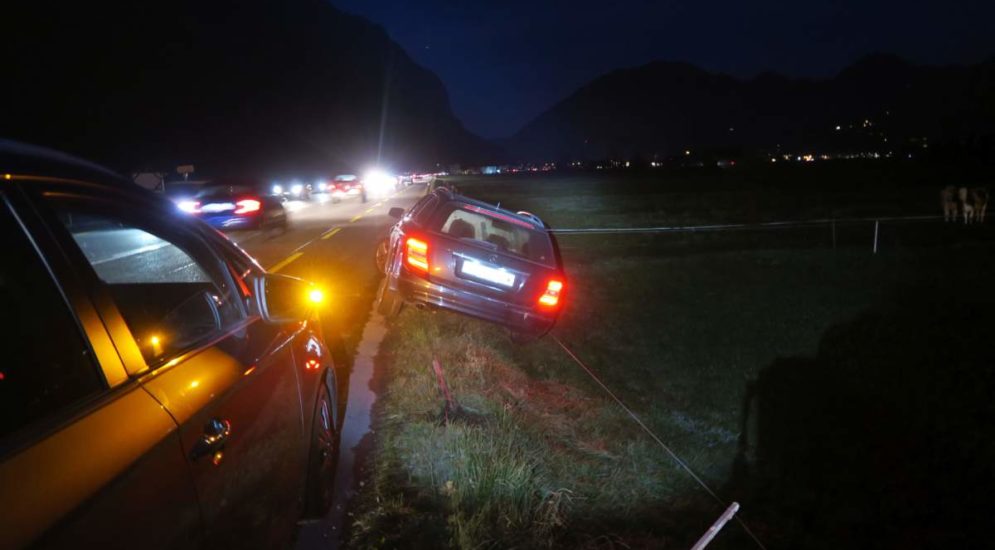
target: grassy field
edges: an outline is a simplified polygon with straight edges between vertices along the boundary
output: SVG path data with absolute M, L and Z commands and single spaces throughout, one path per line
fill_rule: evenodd
M 985 524 L 983 503 L 992 483 L 992 350 L 995 263 L 988 228 L 922 225 L 888 228 L 881 252 L 872 256 L 867 228 L 858 228 L 833 250 L 824 231 L 800 230 L 709 235 L 629 236 L 563 236 L 560 241 L 569 277 L 569 305 L 554 334 L 583 358 L 616 393 L 726 500 L 740 501 L 743 517 L 770 548 L 800 548 L 943 546 L 961 541 Z M 354 547 L 585 547 L 688 548 L 722 510 L 579 369 L 550 337 L 526 346 L 513 345 L 499 328 L 451 314 L 406 310 L 392 327 L 381 349 L 376 451 L 370 475 L 359 497 L 350 539 Z M 538 213 L 555 226 L 619 224 L 628 219 L 724 222 L 740 211 L 735 206 L 744 191 L 721 185 L 695 193 L 682 182 L 625 181 L 604 176 L 579 180 L 563 178 L 469 179 L 457 182 L 466 193 Z M 886 184 L 868 202 L 844 205 L 842 192 L 810 203 L 876 214 L 873 204 L 916 204 L 915 198 L 888 202 Z M 430 364 L 437 356 L 460 407 L 444 422 L 443 402 Z M 753 545 L 737 524 L 728 525 L 711 547 L 736 548 Z M 660 205 L 685 205 L 671 215 Z M 777 215 L 762 204 L 759 218 Z

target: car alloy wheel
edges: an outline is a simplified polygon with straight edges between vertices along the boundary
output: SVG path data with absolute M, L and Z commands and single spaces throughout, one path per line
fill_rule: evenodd
M 337 418 L 337 400 L 334 370 L 328 369 L 319 388 L 312 424 L 312 438 L 308 472 L 305 515 L 312 518 L 322 517 L 331 505 L 336 462 L 338 457 Z

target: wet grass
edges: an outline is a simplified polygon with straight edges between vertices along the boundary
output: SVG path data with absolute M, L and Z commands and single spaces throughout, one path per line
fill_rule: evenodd
M 655 237 L 565 237 L 560 240 L 569 276 L 569 306 L 554 332 L 725 499 L 741 501 L 744 516 L 770 547 L 901 547 L 912 532 L 939 544 L 984 523 L 976 514 L 929 515 L 932 498 L 963 513 L 953 502 L 977 500 L 956 488 L 977 484 L 981 464 L 995 456 L 985 418 L 995 418 L 986 396 L 992 390 L 990 333 L 995 302 L 994 265 L 989 228 L 919 226 L 891 228 L 881 254 L 871 255 L 865 230 L 833 251 L 823 233 L 769 233 Z M 722 511 L 548 338 L 526 346 L 513 345 L 499 328 L 451 314 L 406 310 L 390 329 L 377 364 L 385 378 L 378 405 L 377 443 L 372 474 L 360 496 L 351 543 L 357 547 L 604 547 L 687 548 Z M 430 364 L 438 356 L 454 395 L 468 415 L 441 423 L 443 402 Z M 711 547 L 736 548 L 752 544 L 736 524 L 728 525 Z M 956 465 L 939 478 L 928 473 L 940 457 Z M 923 442 L 907 436 L 919 429 L 937 439 Z M 510 195 L 524 203 L 530 195 L 517 190 Z M 871 511 L 875 503 L 886 503 L 887 510 Z M 608 217 L 614 202 L 602 200 Z M 915 412 L 922 402 L 930 413 Z

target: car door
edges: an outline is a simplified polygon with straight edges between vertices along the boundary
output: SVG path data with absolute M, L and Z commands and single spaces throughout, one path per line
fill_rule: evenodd
M 104 318 L 127 370 L 162 404 L 179 426 L 180 441 L 200 500 L 207 545 L 272 548 L 288 541 L 301 510 L 307 453 L 299 377 L 292 351 L 292 342 L 299 327 L 270 325 L 247 313 L 248 288 L 211 247 L 209 230 L 156 200 L 121 207 L 119 201 L 78 191 L 50 191 L 41 197 L 62 232 L 61 238 L 77 263 L 90 266 L 88 272 Z
M 0 266 L 0 308 L 5 320 L 0 340 L 0 446 L 0 548 L 41 547 L 167 548 L 198 545 L 201 540 L 201 522 L 196 495 L 181 447 L 178 430 L 171 417 L 137 381 L 129 378 L 97 312 L 54 242 L 10 185 L 0 192 L 0 248 L 5 254 Z

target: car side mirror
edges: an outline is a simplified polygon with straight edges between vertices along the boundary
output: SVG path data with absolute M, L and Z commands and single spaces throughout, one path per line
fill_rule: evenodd
M 312 284 L 302 279 L 285 275 L 266 273 L 253 279 L 255 306 L 260 316 L 267 322 L 275 324 L 295 323 L 308 320 L 324 299 L 322 291 Z
M 398 207 L 393 207 L 389 209 L 388 214 L 391 217 L 398 219 L 402 218 L 405 212 L 404 208 Z

